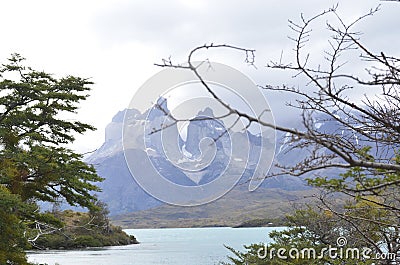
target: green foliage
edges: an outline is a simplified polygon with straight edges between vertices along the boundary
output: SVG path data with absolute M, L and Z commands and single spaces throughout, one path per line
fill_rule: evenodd
M 24 225 L 20 221 L 18 216 L 18 212 L 25 211 L 25 206 L 17 195 L 11 194 L 4 186 L 0 185 L 0 264 L 7 264 L 7 261 L 12 261 L 11 265 L 12 264 L 26 264 L 25 256 L 23 252 L 23 248 L 26 247 L 26 241 L 23 235 Z
M 64 146 L 74 141 L 74 135 L 95 129 L 88 124 L 63 118 L 67 113 L 74 114 L 78 108 L 78 104 L 87 98 L 92 82 L 79 77 L 69 76 L 57 79 L 53 75 L 24 66 L 24 58 L 17 54 L 13 54 L 7 64 L 0 65 L 0 185 L 1 189 L 0 204 L 8 206 L 2 207 L 0 215 L 1 234 L 4 238 L 0 244 L 0 264 L 24 264 L 25 257 L 22 251 L 26 246 L 27 239 L 31 236 L 37 235 L 37 231 L 28 228 L 50 225 L 55 228 L 63 226 L 58 219 L 51 215 L 37 211 L 36 200 L 53 202 L 58 198 L 63 198 L 70 204 L 90 208 L 94 207 L 92 191 L 99 191 L 95 183 L 103 180 L 96 173 L 93 167 L 82 162 L 82 156 Z
M 102 245 L 101 241 L 93 236 L 87 235 L 80 235 L 75 238 L 73 244 L 78 247 L 101 247 Z
M 92 197 L 89 192 L 99 190 L 93 183 L 103 180 L 95 172 L 94 168 L 83 163 L 80 155 L 60 145 L 70 143 L 74 140 L 74 133 L 81 133 L 94 128 L 89 125 L 79 122 L 66 121 L 60 118 L 61 114 L 74 113 L 78 108 L 77 103 L 85 99 L 89 90 L 87 85 L 92 84 L 88 80 L 76 77 L 69 76 L 65 78 L 57 79 L 46 73 L 37 71 L 22 65 L 24 59 L 15 53 L 10 60 L 9 64 L 0 68 L 1 77 L 0 88 L 0 144 L 3 148 L 0 152 L 0 183 L 6 186 L 12 193 L 20 195 L 23 201 L 31 199 L 46 201 L 52 201 L 59 196 L 63 197 L 72 205 L 79 205 L 90 207 Z M 20 78 L 17 80 L 7 79 L 16 75 Z
M 399 172 L 388 170 L 378 169 L 374 170 L 370 170 L 360 167 L 353 167 L 341 174 L 336 178 L 319 177 L 307 179 L 309 185 L 325 189 L 325 190 L 333 192 L 342 192 L 361 200 L 360 196 L 375 195 L 383 198 L 392 192 L 391 188 L 397 188 L 397 185 L 400 181 L 400 176 Z M 364 147 L 358 151 L 359 156 L 370 162 L 375 162 L 373 156 L 369 155 L 371 147 Z M 393 159 L 393 164 L 400 165 L 400 156 L 397 152 Z
M 133 236 L 129 236 L 118 227 L 108 224 L 107 229 L 102 226 L 104 221 L 109 223 L 107 218 L 100 223 L 89 213 L 74 212 L 70 210 L 66 210 L 66 211 L 59 213 L 60 218 L 64 225 L 62 229 L 50 234 L 41 236 L 35 243 L 38 248 L 45 249 L 70 249 L 90 247 L 100 247 L 107 246 L 124 245 L 138 243 Z
M 343 247 L 343 253 L 346 253 L 347 247 L 353 248 L 357 247 L 362 250 L 362 247 L 370 247 L 371 245 L 365 242 L 357 242 L 356 235 L 351 227 L 327 211 L 316 211 L 310 206 L 305 209 L 298 210 L 292 215 L 287 216 L 287 224 L 288 228 L 282 231 L 272 231 L 269 236 L 273 242 L 266 245 L 262 244 L 253 244 L 245 247 L 245 251 L 243 252 L 227 247 L 234 255 L 229 257 L 230 263 L 224 264 L 245 265 L 272 265 L 295 264 L 316 264 L 325 265 L 348 264 L 373 264 L 374 260 L 366 260 L 355 258 L 349 254 L 348 258 L 344 255 L 335 257 L 331 257 L 324 249 L 326 249 L 338 247 L 336 240 L 341 236 L 345 236 L 348 240 L 347 245 Z M 280 248 L 285 258 L 279 258 L 277 253 Z M 311 252 L 307 251 L 311 249 L 315 250 L 315 255 Z M 325 254 L 320 257 L 321 252 Z M 301 251 L 305 251 L 303 256 Z M 294 249 L 299 251 L 298 253 Z
M 108 216 L 109 212 L 109 211 L 106 204 L 105 203 L 101 201 L 96 199 L 96 202 L 94 203 L 94 207 L 91 208 L 89 212 L 89 217 L 92 224 L 105 233 L 110 233 L 111 229 L 111 227 Z

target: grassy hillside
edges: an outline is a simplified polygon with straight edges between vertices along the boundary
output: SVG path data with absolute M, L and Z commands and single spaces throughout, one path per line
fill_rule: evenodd
M 232 227 L 254 223 L 253 219 L 263 224 L 274 223 L 271 225 L 279 225 L 285 215 L 293 210 L 293 204 L 308 199 L 304 198 L 317 192 L 315 190 L 289 191 L 278 189 L 269 189 L 261 188 L 253 192 L 249 192 L 242 189 L 237 189 L 233 190 L 223 197 L 216 201 L 205 205 L 193 207 L 182 207 L 169 205 L 165 205 L 148 210 L 135 212 L 128 214 L 111 217 L 111 222 L 124 228 L 153 228 L 176 227 L 193 227 L 216 226 L 232 226 Z

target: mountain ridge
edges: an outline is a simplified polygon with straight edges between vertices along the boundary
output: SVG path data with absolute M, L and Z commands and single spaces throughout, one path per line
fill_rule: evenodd
M 134 109 L 119 111 L 105 129 L 105 140 L 102 146 L 94 153 L 86 159 L 87 163 L 94 165 L 99 175 L 106 179 L 98 185 L 103 191 L 98 194 L 99 199 L 107 203 L 112 216 L 121 216 L 125 214 L 141 212 L 159 207 L 165 207 L 164 203 L 154 198 L 141 188 L 132 176 L 125 160 L 122 139 L 123 122 L 128 118 L 133 127 L 149 120 L 159 124 L 161 119 L 165 119 L 168 110 L 166 99 L 160 99 L 162 111 L 158 108 L 141 113 Z M 138 157 L 145 152 L 151 157 L 153 163 L 162 172 L 164 177 L 175 183 L 186 186 L 201 185 L 213 181 L 221 172 L 226 164 L 228 145 L 225 141 L 229 139 L 220 137 L 216 143 L 217 149 L 216 153 L 217 163 L 208 165 L 200 172 L 201 176 L 194 176 L 190 177 L 184 176 L 157 151 L 162 145 L 159 138 L 155 137 L 156 133 L 150 135 L 146 141 L 147 146 L 146 150 L 134 149 L 144 137 L 143 132 L 131 131 L 130 138 L 133 142 L 129 147 L 130 152 L 136 152 Z M 185 142 L 181 137 L 176 135 L 178 128 L 171 127 L 172 134 L 175 139 L 173 143 L 190 154 L 186 158 L 191 162 L 201 155 L 199 144 L 200 140 L 209 135 L 214 136 L 216 129 L 222 128 L 222 124 L 216 120 L 199 120 L 189 123 Z M 232 191 L 239 197 L 248 198 L 250 193 L 247 188 L 247 183 L 251 177 L 257 164 L 257 156 L 260 151 L 262 141 L 261 136 L 247 132 L 232 132 L 232 140 L 245 146 L 250 140 L 250 157 L 239 183 Z M 269 189 L 288 191 L 297 191 L 301 192 L 309 189 L 303 180 L 293 176 L 283 176 L 278 179 L 266 179 L 261 186 L 262 190 L 267 194 Z M 206 109 L 199 112 L 197 116 L 213 116 L 212 109 Z M 245 166 L 238 158 L 236 162 L 238 168 Z M 179 164 L 185 166 L 183 159 Z M 140 166 L 141 160 L 135 162 Z M 266 202 L 269 196 L 265 195 Z M 263 195 L 258 195 L 259 200 Z M 267 142 L 270 146 L 273 144 Z M 183 158 L 187 155 L 183 154 Z

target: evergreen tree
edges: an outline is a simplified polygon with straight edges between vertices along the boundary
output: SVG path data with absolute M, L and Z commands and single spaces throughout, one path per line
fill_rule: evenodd
M 92 82 L 83 78 L 71 76 L 56 79 L 53 75 L 24 66 L 24 58 L 17 54 L 13 54 L 7 64 L 0 66 L 0 173 L 1 235 L 4 239 L 0 245 L 0 253 L 9 253 L 0 255 L 2 264 L 24 264 L 25 256 L 22 251 L 27 241 L 34 242 L 40 234 L 41 228 L 28 234 L 23 224 L 35 228 L 48 225 L 59 226 L 59 222 L 49 214 L 39 213 L 36 201 L 54 202 L 59 196 L 70 204 L 89 208 L 93 207 L 94 198 L 91 192 L 99 190 L 95 183 L 103 180 L 96 173 L 94 168 L 82 162 L 82 156 L 67 148 L 66 145 L 74 142 L 74 135 L 83 133 L 88 130 L 93 130 L 93 126 L 77 121 L 64 120 L 61 116 L 67 113 L 76 113 L 79 103 L 87 98 Z

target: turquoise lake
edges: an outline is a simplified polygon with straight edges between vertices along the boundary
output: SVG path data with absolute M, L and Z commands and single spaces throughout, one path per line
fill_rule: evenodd
M 280 229 L 267 227 L 253 228 L 233 228 L 223 227 L 221 228 L 185 228 L 163 229 L 129 229 L 123 230 L 130 234 L 134 235 L 142 243 L 135 245 L 123 246 L 67 251 L 60 250 L 36 251 L 28 253 L 28 258 L 30 262 L 35 262 L 39 264 L 58 265 L 156 265 L 209 265 L 218 264 L 222 261 L 227 261 L 227 257 L 231 253 L 223 246 L 226 245 L 243 250 L 243 245 L 247 245 L 253 243 L 269 243 L 268 235 L 270 231 Z

